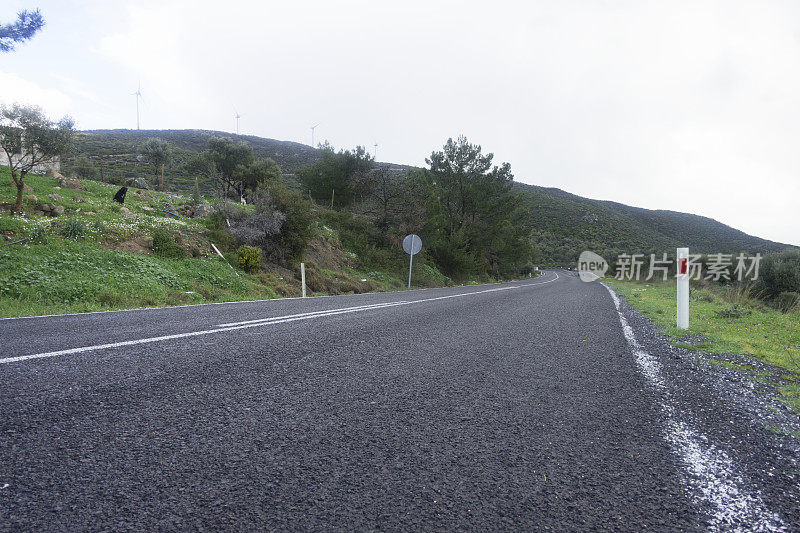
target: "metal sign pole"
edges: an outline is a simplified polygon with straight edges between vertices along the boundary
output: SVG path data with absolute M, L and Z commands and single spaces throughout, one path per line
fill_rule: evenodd
M 410 254 L 409 274 L 408 283 L 408 288 L 410 289 L 411 284 L 411 280 L 413 261 L 413 254 Z

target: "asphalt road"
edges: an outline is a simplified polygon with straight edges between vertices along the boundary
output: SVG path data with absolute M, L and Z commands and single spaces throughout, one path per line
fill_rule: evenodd
M 678 442 L 669 436 L 675 416 L 643 367 L 609 292 L 599 283 L 583 283 L 568 273 L 547 272 L 542 278 L 506 284 L 390 293 L 0 320 L 0 528 L 4 530 L 251 530 L 258 529 L 365 530 L 376 529 L 659 530 L 720 528 L 718 513 Z M 792 500 L 780 501 L 745 478 L 738 490 L 755 501 L 725 524 L 781 530 L 793 528 Z

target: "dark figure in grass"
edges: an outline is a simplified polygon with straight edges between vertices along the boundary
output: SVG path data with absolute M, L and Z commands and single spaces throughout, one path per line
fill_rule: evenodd
M 113 199 L 115 201 L 121 204 L 124 204 L 125 198 L 127 191 L 127 187 L 123 186 L 115 195 Z

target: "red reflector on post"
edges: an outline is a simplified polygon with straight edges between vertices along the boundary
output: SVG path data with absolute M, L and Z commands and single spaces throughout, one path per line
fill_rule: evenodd
M 688 269 L 687 267 L 688 263 L 688 259 L 686 258 L 681 258 L 679 259 L 678 268 L 678 274 L 684 275 L 687 274 Z

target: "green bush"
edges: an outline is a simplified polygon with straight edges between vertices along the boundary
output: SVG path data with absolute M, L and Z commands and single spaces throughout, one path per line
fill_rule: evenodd
M 282 184 L 276 183 L 268 183 L 265 187 L 276 210 L 286 214 L 280 232 L 280 240 L 289 257 L 296 260 L 302 259 L 303 253 L 308 244 L 316 235 L 316 226 L 314 217 L 311 210 L 311 203 L 302 196 L 299 191 L 289 188 Z
M 48 240 L 47 235 L 46 228 L 41 226 L 37 226 L 32 232 L 30 236 L 30 242 L 37 244 L 47 244 Z
M 81 221 L 74 218 L 69 218 L 59 232 L 66 238 L 77 240 L 82 239 L 86 236 L 87 229 L 86 225 Z
M 800 292 L 800 250 L 788 250 L 778 254 L 768 255 L 762 259 L 756 290 L 760 292 L 762 296 L 768 299 L 774 299 L 784 292 Z
M 171 258 L 184 258 L 186 254 L 184 249 L 177 244 L 171 233 L 166 230 L 158 228 L 153 231 L 153 250 L 156 256 Z
M 251 273 L 256 272 L 261 269 L 262 249 L 253 246 L 243 245 L 237 249 L 237 265 L 243 270 Z
M 749 309 L 739 304 L 734 304 L 720 310 L 715 313 L 717 317 L 721 318 L 732 319 L 736 319 L 741 318 L 753 312 Z
M 786 291 L 780 293 L 774 302 L 776 308 L 785 313 L 788 313 L 800 308 L 800 293 L 791 291 Z

